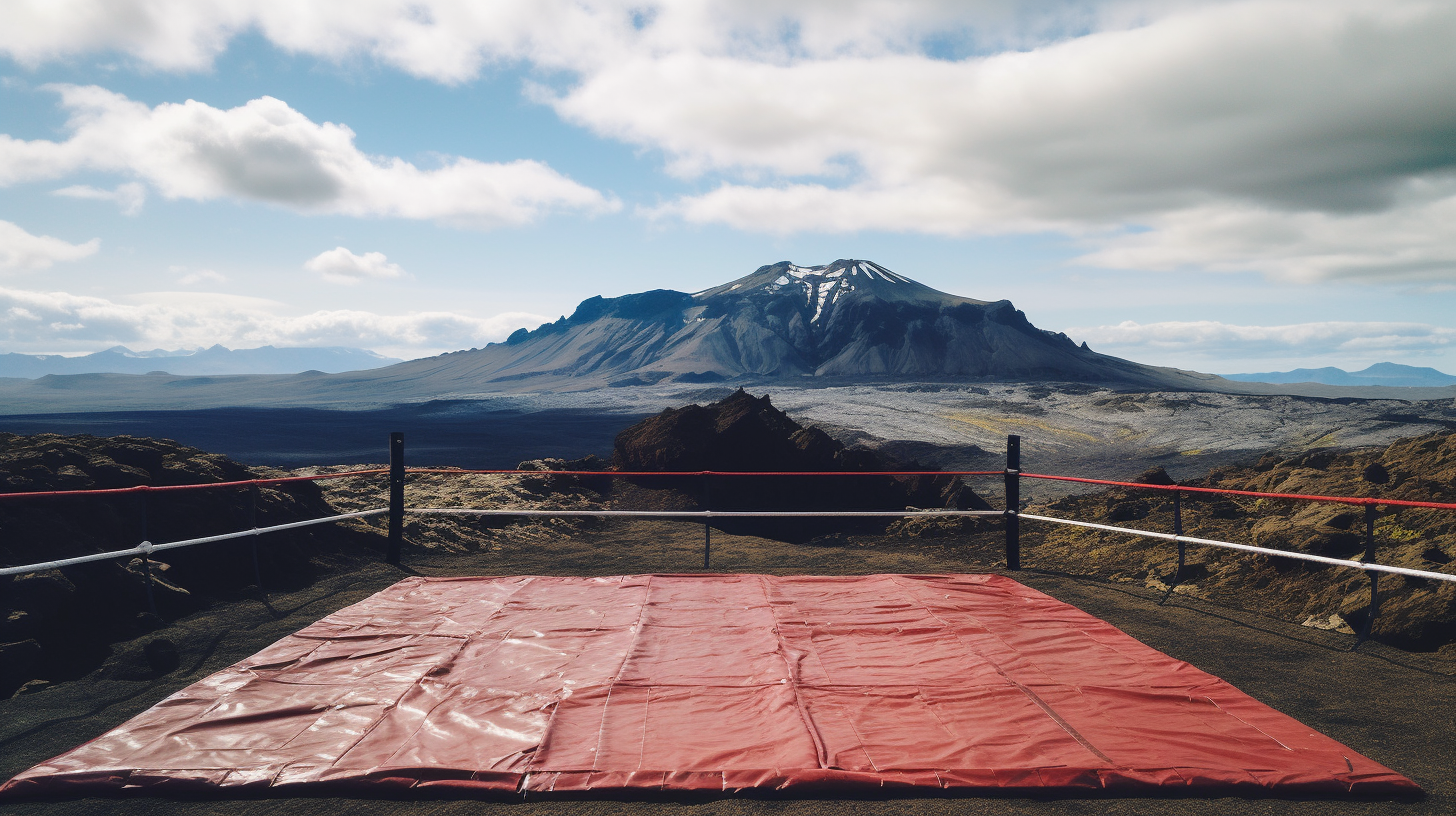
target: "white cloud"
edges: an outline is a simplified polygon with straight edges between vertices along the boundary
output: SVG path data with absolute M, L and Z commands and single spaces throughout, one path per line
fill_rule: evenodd
M 0 49 L 28 65 L 110 50 L 168 71 L 204 69 L 237 35 L 254 30 L 284 50 L 334 60 L 365 58 L 440 82 L 463 83 L 495 64 L 520 61 L 544 70 L 556 84 L 531 91 L 568 122 L 663 155 L 672 174 L 711 182 L 711 190 L 644 210 L 651 215 L 767 232 L 882 230 L 956 235 L 1053 229 L 1089 242 L 1088 263 L 1145 268 L 1253 269 L 1285 278 L 1456 278 L 1454 233 L 1431 227 L 1449 212 L 1456 148 L 1456 5 L 1436 0 L 1115 0 L 971 1 L 561 0 L 381 0 L 364 4 L 337 0 L 31 0 L 13 5 Z M 274 99 L 222 112 L 197 103 L 149 109 L 72 90 L 77 133 L 68 143 L 0 141 L 0 175 L 63 173 L 90 117 L 142 122 L 157 143 L 123 151 L 125 167 L 170 197 L 237 196 L 314 211 L 515 224 L 553 207 L 596 212 L 616 205 L 537 164 L 486 165 L 459 158 L 429 172 L 397 160 L 362 157 L 343 126 L 313 123 Z M 552 180 L 543 199 L 518 198 L 535 180 Z M 154 159 L 174 144 L 182 160 L 175 170 Z
M 414 357 L 501 341 L 514 329 L 544 323 L 545 317 L 516 311 L 483 318 L 443 311 L 390 315 L 354 310 L 323 310 L 291 316 L 281 304 L 260 298 L 188 292 L 155 292 L 136 295 L 127 302 L 61 292 L 42 292 L 0 288 L 0 342 L 7 351 L 53 352 L 97 350 L 117 343 L 166 348 L 200 347 L 220 343 L 229 347 L 280 346 L 356 346 L 395 356 Z
M 1412 184 L 1410 193 L 1388 210 L 1361 213 L 1287 212 L 1252 206 L 1220 205 L 1168 212 L 1149 219 L 1152 229 L 1099 238 L 1100 247 L 1076 260 L 1090 265 L 1149 270 L 1209 269 L 1220 271 L 1257 271 L 1288 280 L 1310 282 L 1326 279 L 1374 279 L 1420 281 L 1450 280 L 1456 276 L 1456 185 Z
M 81 244 L 72 244 L 54 237 L 33 235 L 11 222 L 0 220 L 0 270 L 10 269 L 33 270 L 48 268 L 58 261 L 73 261 L 95 254 L 99 248 L 99 239 L 93 239 Z
M 1096 351 L 1157 364 L 1191 366 L 1214 364 L 1220 371 L 1248 370 L 1260 366 L 1293 368 L 1325 365 L 1356 366 L 1395 359 L 1411 360 L 1425 356 L 1437 357 L 1456 346 L 1456 329 L 1419 323 L 1333 321 L 1270 326 L 1248 326 L 1209 321 L 1139 323 L 1126 321 L 1117 325 L 1069 328 L 1064 331 L 1076 340 L 1086 342 Z
M 1302 3 L 1265 0 L 1180 10 L 1131 27 L 1103 30 L 1024 50 L 947 62 L 916 53 L 852 54 L 813 59 L 769 59 L 700 50 L 644 53 L 586 72 L 578 85 L 545 99 L 565 118 L 604 135 L 664 152 L 670 171 L 690 179 L 717 172 L 743 177 L 645 211 L 650 215 L 769 232 L 884 230 L 954 235 L 1049 230 L 1078 236 L 1093 248 L 1085 262 L 1136 268 L 1254 269 L 1281 278 L 1456 278 L 1456 231 L 1449 230 L 1456 159 L 1456 6 L 1419 1 Z
M 434 220 L 482 228 L 529 223 L 549 211 L 609 212 L 621 205 L 533 160 L 489 163 L 461 157 L 446 157 L 439 168 L 423 169 L 399 158 L 367 156 L 354 145 L 354 132 L 342 124 L 315 123 L 277 98 L 263 97 L 225 111 L 193 100 L 150 107 L 99 87 L 54 86 L 70 115 L 70 137 L 64 141 L 21 140 L 0 134 L 0 185 L 57 177 L 87 169 L 139 176 L 167 199 L 208 200 L 225 197 L 260 201 L 308 212 Z M 75 194 L 97 197 L 100 190 Z
M 560 68 L 607 63 L 629 50 L 664 52 L 680 49 L 756 54 L 765 58 L 885 53 L 916 47 L 929 37 L 974 49 L 1022 48 L 1094 26 L 1124 27 L 1170 11 L 1204 4 L 1208 0 L 903 0 L 894 3 L 881 0 L 547 0 L 386 0 L 364 3 L 353 0 L 266 0 L 246 3 L 229 0 L 11 0 L 0 36 L 0 51 L 29 66 L 91 53 L 120 52 L 153 69 L 206 70 L 234 37 L 253 30 L 285 50 L 338 61 L 365 56 L 416 76 L 452 83 L 476 78 L 489 63 L 522 58 Z
M 374 350 L 429 349 L 430 353 L 479 346 L 502 340 L 518 327 L 538 325 L 546 320 L 542 316 L 520 312 L 507 312 L 487 318 L 477 318 L 445 311 L 419 312 L 403 315 L 387 315 L 351 310 L 320 311 L 280 321 L 268 329 L 293 345 L 351 345 L 368 347 Z
M 183 273 L 178 279 L 178 283 L 185 285 L 194 285 L 202 283 L 225 283 L 228 279 L 226 275 L 211 269 L 201 269 L 188 271 L 183 268 L 173 267 L 170 271 Z
M 770 187 L 726 183 L 703 195 L 686 197 L 640 210 L 648 218 L 661 219 L 671 217 L 698 224 L 723 223 L 743 230 L 787 234 L 809 231 L 842 233 L 869 230 L 955 235 L 966 234 L 968 217 L 986 224 L 997 222 L 1003 230 L 1040 230 L 1049 228 L 1046 220 L 981 206 L 964 186 L 949 180 L 937 180 L 887 188 L 863 183 L 840 189 L 821 184 L 792 184 Z M 1082 230 L 1077 225 L 1068 223 L 1064 228 Z
M 306 262 L 304 268 L 322 275 L 324 279 L 334 283 L 354 284 L 366 279 L 387 279 L 404 277 L 405 273 L 399 265 L 389 262 L 384 254 L 379 252 L 367 252 L 362 255 L 356 255 L 347 248 L 340 246 L 334 249 L 323 252 Z
M 95 50 L 118 50 L 135 56 L 150 66 L 166 69 L 196 69 L 206 67 L 214 56 L 221 52 L 232 35 L 242 30 L 249 15 L 236 4 L 221 2 L 193 2 L 149 3 L 142 0 L 21 0 L 6 7 L 6 26 L 0 26 L 0 48 L 17 60 L 31 65 L 52 59 L 61 59 Z
M 1456 171 L 1456 52 L 1442 44 L 1456 39 L 1456 7 L 1416 2 L 1304 4 L 1246 1 L 1169 16 L 1142 27 L 1104 31 L 1025 51 L 952 62 L 911 54 L 775 62 L 693 52 L 641 56 L 594 72 L 551 102 L 564 117 L 605 135 L 665 151 L 672 171 L 691 177 L 714 171 L 768 176 L 788 181 L 731 183 L 648 210 L 648 214 L 769 232 L 881 230 L 949 234 L 1052 230 L 1080 236 L 1095 248 L 1086 262 L 1137 268 L 1253 269 L 1283 278 L 1456 278 L 1456 233 L 1448 228 L 1452 199 L 1437 192 Z
M 501 59 L 531 57 L 542 62 L 575 59 L 606 49 L 633 33 L 632 10 L 656 18 L 662 7 L 621 2 L 571 2 L 567 0 L 501 0 L 491 3 L 451 0 L 358 3 L 345 0 L 300 0 L 243 4 L 225 0 L 20 0 L 9 13 L 8 25 L 0 29 L 0 50 L 29 66 L 86 53 L 119 52 L 163 71 L 208 69 L 234 36 L 253 29 L 284 50 L 338 60 L 364 55 L 416 76 L 452 83 L 477 77 L 485 64 Z
M 521 39 L 542 32 L 556 12 L 564 24 L 589 16 L 560 0 L 537 0 L 486 4 L 461 0 L 354 2 L 346 0 L 297 0 L 244 3 L 227 0 L 21 0 L 7 9 L 7 25 L 0 28 L 0 50 L 30 66 L 85 53 L 120 51 L 151 67 L 167 70 L 205 70 L 235 35 L 254 29 L 284 49 L 336 60 L 364 54 L 413 74 L 451 83 L 469 78 L 497 54 L 516 52 L 528 46 Z
M 691 51 L 644 55 L 597 69 L 554 102 L 561 114 L 601 132 L 666 151 L 684 174 L 711 168 L 767 170 L 787 175 L 837 173 L 848 161 L 879 187 L 945 178 L 997 190 L 1047 216 L 1142 212 L 1151 207 L 1195 201 L 1209 194 L 1333 206 L 1378 199 L 1384 184 L 1424 167 L 1451 165 L 1450 149 L 1431 138 L 1448 126 L 1456 93 L 1450 83 L 1456 59 L 1444 45 L 1456 28 L 1456 9 L 1420 2 L 1244 2 L 1171 16 L 1140 28 L 1098 32 L 1025 51 L 948 62 L 913 53 L 782 62 Z
M 114 202 L 124 215 L 133 216 L 140 214 L 146 200 L 146 188 L 140 183 L 130 182 L 121 184 L 111 191 L 85 185 L 75 185 L 56 190 L 53 194 L 74 198 Z

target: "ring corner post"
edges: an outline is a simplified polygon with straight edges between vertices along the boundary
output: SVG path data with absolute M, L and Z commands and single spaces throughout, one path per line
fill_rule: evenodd
M 1186 571 L 1186 543 L 1183 539 L 1184 533 L 1182 509 L 1181 491 L 1174 491 L 1174 533 L 1177 538 L 1177 570 L 1174 576 L 1175 585 L 1182 580 Z
M 1020 479 L 1021 468 L 1020 441 L 1019 435 L 1007 435 L 1006 466 L 1004 471 L 1006 506 L 1005 512 L 1006 564 L 1008 570 L 1017 571 L 1021 569 L 1021 559 L 1019 535 Z
M 1374 622 L 1379 610 L 1379 572 L 1367 569 L 1366 573 L 1370 584 L 1368 613 L 1357 637 L 1357 647 L 1374 636 Z M 1364 504 L 1364 530 L 1366 547 L 1363 562 L 1369 564 L 1374 562 L 1377 549 L 1374 529 L 1377 518 L 1377 506 L 1373 502 Z
M 1185 576 L 1186 572 L 1186 543 L 1183 538 L 1184 532 L 1182 518 L 1182 508 L 1181 491 L 1173 490 L 1173 532 L 1177 548 L 1177 563 L 1167 588 L 1158 604 L 1163 605 L 1170 598 Z
M 390 436 L 389 455 L 389 479 L 388 547 L 385 561 L 397 567 L 400 563 L 400 555 L 403 533 L 405 469 L 404 462 L 404 436 L 402 432 L 392 432 Z
M 144 487 L 138 492 L 140 514 L 141 542 L 139 546 L 142 550 L 140 559 L 144 577 L 145 593 L 149 611 L 153 616 L 158 614 L 153 587 L 153 578 L 150 560 L 150 554 L 152 546 L 150 539 L 149 519 L 150 505 L 150 490 Z

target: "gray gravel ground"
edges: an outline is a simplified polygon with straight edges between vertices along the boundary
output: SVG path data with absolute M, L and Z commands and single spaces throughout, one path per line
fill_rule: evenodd
M 774 404 L 800 423 L 818 425 L 844 441 L 877 446 L 910 442 L 890 449 L 950 468 L 976 470 L 1000 466 L 1008 433 L 1021 435 L 1024 467 L 1034 472 L 1067 473 L 1104 478 L 1133 476 L 1156 463 L 1178 479 L 1200 475 L 1215 465 L 1251 460 L 1268 451 L 1295 453 L 1315 448 L 1386 445 L 1397 439 L 1456 427 L 1456 399 L 1336 399 L 1299 396 L 1169 392 L 1121 393 L 1107 388 L 1076 384 L 987 383 L 974 384 L 916 383 L 803 387 L 773 383 L 749 387 L 750 393 L 770 395 Z M 707 403 L 729 395 L 732 387 L 664 385 L 585 392 L 458 396 L 486 400 L 457 407 L 468 412 L 486 405 L 522 412 L 527 421 L 532 412 L 551 409 L 646 414 L 692 402 Z

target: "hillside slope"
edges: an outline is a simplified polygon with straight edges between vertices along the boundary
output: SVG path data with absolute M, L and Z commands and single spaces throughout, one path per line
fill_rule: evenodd
M 365 349 L 342 347 L 322 347 L 318 348 L 265 346 L 247 349 L 230 349 L 220 345 L 202 349 L 173 351 L 157 350 L 138 352 L 119 346 L 79 357 L 10 353 L 0 354 L 0 377 L 33 379 L 51 375 L 95 374 L 110 373 L 144 375 L 158 372 L 187 376 L 267 374 L 290 374 L 308 371 L 337 373 L 372 369 L 401 362 L 398 358 L 386 357 Z
M 1171 544 L 1076 528 L 1027 524 L 1032 539 L 1028 564 L 1096 573 L 1116 581 L 1135 582 L 1161 589 L 1175 583 L 1182 592 L 1272 614 L 1312 627 L 1348 631 L 1362 628 L 1369 613 L 1369 580 L 1356 570 L 1191 546 L 1183 576 L 1175 576 L 1176 550 Z M 1217 468 L 1187 485 L 1251 491 L 1456 502 L 1456 431 L 1399 440 L 1382 448 L 1313 451 L 1296 456 L 1267 455 L 1251 466 Z M 1357 506 L 1184 493 L 1184 527 L 1186 535 L 1355 560 L 1364 556 L 1363 511 Z M 1373 635 L 1406 649 L 1438 651 L 1456 657 L 1456 584 L 1384 575 Z M 1456 574 L 1456 512 L 1381 506 L 1375 524 L 1378 563 Z M 1041 508 L 1046 514 L 1156 531 L 1172 529 L 1172 495 L 1166 491 L 1114 490 L 1057 500 Z M 1167 483 L 1160 469 L 1138 478 L 1142 481 Z
M 97 561 L 15 576 L 0 576 L 0 699 L 34 678 L 61 679 L 83 675 L 107 656 L 109 642 L 138 636 L 244 590 L 260 576 L 273 587 L 305 585 L 330 567 L 319 558 L 342 549 L 356 553 L 374 542 L 349 530 L 323 524 L 261 537 L 165 551 L 144 566 L 140 558 Z M 136 546 L 141 540 L 167 542 L 243 530 L 253 523 L 263 526 L 334 515 L 315 482 L 294 482 L 260 488 L 253 505 L 247 491 L 236 488 L 179 492 L 26 497 L 0 502 L 0 565 L 22 565 Z M 257 478 L 260 474 L 229 458 L 161 439 L 55 435 L 19 436 L 0 432 L 0 493 L 88 490 L 226 482 Z

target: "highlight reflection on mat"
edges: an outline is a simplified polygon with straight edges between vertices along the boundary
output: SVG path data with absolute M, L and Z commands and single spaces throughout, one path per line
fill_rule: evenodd
M 409 578 L 185 689 L 104 736 L 22 773 L 0 789 L 11 794 L 100 793 L 121 790 L 337 789 L 356 794 L 413 787 L 487 797 L 638 790 L 848 790 L 906 785 L 929 788 L 1169 790 L 1393 793 L 1417 789 L 1413 782 L 1262 704 L 1221 680 L 1141 644 L 1110 625 L 1006 577 L 991 575 L 883 575 L 842 577 L 734 575 L 651 575 L 608 577 Z

